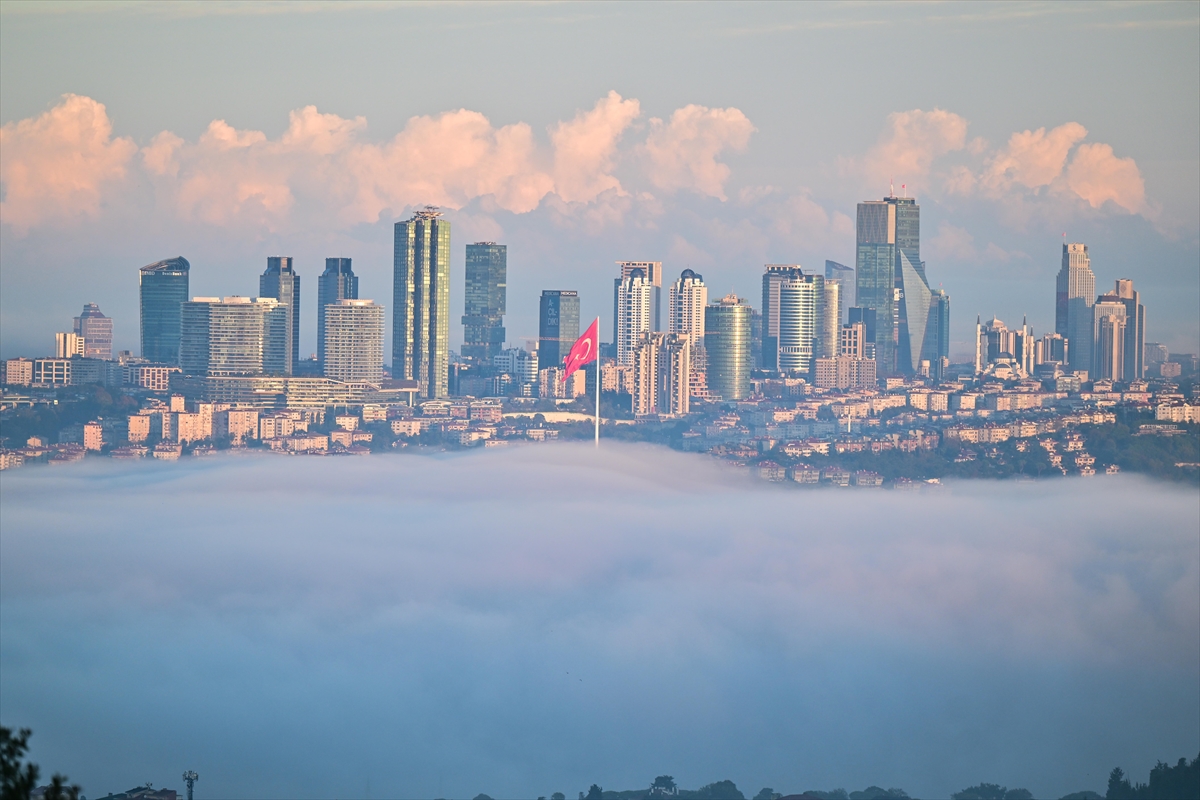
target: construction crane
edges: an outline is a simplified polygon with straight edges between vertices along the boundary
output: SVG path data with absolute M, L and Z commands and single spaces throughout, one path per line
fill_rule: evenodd
M 200 778 L 195 771 L 189 770 L 183 773 L 182 778 L 185 782 L 187 787 L 187 800 L 193 800 L 193 790 L 195 782 Z

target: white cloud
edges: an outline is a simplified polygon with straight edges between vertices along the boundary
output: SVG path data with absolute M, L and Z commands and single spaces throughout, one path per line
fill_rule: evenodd
M 1070 122 L 1055 128 L 1048 133 L 1042 128 L 1012 134 L 1007 145 L 992 157 L 982 178 L 984 185 L 995 191 L 1004 191 L 1015 183 L 1033 189 L 1049 185 L 1061 174 L 1071 148 L 1086 137 L 1087 131 L 1081 124 Z
M 1147 215 L 1147 208 L 1144 183 L 1140 172 L 1133 158 L 1117 158 L 1111 145 L 1097 143 L 1081 145 L 1077 150 L 1066 173 L 1067 184 L 1074 193 L 1094 208 L 1099 208 L 1109 201 L 1130 213 Z
M 98 214 L 107 190 L 126 176 L 128 164 L 138 148 L 130 138 L 112 136 L 113 128 L 104 105 L 88 97 L 66 93 L 60 103 L 37 117 L 8 123 L 0 129 L 0 180 L 3 184 L 4 199 L 0 206 L 0 219 L 20 234 L 48 220 Z
M 598 101 L 591 111 L 580 111 L 572 120 L 560 122 L 549 132 L 554 151 L 554 191 L 566 202 L 590 202 L 608 190 L 623 191 L 618 179 L 611 174 L 618 143 L 626 129 L 640 114 L 640 103 L 635 99 L 624 100 L 616 91 L 610 91 L 606 97 Z
M 656 118 L 650 120 L 651 131 L 642 149 L 648 162 L 647 175 L 654 186 L 669 192 L 686 188 L 725 201 L 724 186 L 730 175 L 730 167 L 715 160 L 723 150 L 741 151 L 745 149 L 755 128 L 741 111 L 735 108 L 714 109 L 692 104 L 676 110 L 667 124 Z

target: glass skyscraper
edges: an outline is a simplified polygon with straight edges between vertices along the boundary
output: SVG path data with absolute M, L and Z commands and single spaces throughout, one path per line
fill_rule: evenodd
M 825 260 L 825 280 L 836 280 L 840 282 L 840 308 L 841 320 L 844 321 L 846 316 L 845 310 L 856 305 L 855 276 L 855 269 L 831 260 Z
M 153 363 L 178 364 L 180 356 L 181 316 L 183 303 L 188 300 L 190 263 L 183 256 L 161 261 L 142 267 L 139 272 L 140 316 L 140 340 L 142 357 Z
M 112 360 L 113 321 L 102 313 L 96 303 L 86 303 L 79 317 L 74 318 L 74 332 L 85 340 L 83 357 Z
M 489 241 L 466 245 L 465 273 L 464 330 L 463 357 L 491 363 L 492 358 L 503 350 L 505 339 L 503 316 L 506 312 L 506 246 Z
M 289 257 L 268 257 L 267 269 L 260 277 L 259 296 L 277 299 L 287 308 L 289 317 L 286 348 L 288 359 L 284 374 L 291 374 L 295 363 L 300 360 L 299 349 L 300 319 L 300 277 L 294 270 L 293 258 Z
M 1091 371 L 1094 338 L 1092 308 L 1095 296 L 1095 276 L 1091 269 L 1087 245 L 1082 243 L 1063 244 L 1061 267 L 1056 279 L 1056 301 L 1055 332 L 1068 339 L 1069 370 L 1074 371 Z
M 180 364 L 185 374 L 199 376 L 283 375 L 289 354 L 289 308 L 274 298 L 227 297 L 223 299 L 198 297 L 183 304 L 180 356 Z
M 326 266 L 318 281 L 317 330 L 317 345 L 318 365 L 324 365 L 325 321 L 324 307 L 344 299 L 358 299 L 358 277 L 353 274 L 351 258 L 326 258 Z
M 577 291 L 567 290 L 546 290 L 541 293 L 539 308 L 539 343 L 538 360 L 540 368 L 557 367 L 562 366 L 564 358 L 580 334 L 580 303 Z
M 416 212 L 410 220 L 394 223 L 393 350 L 393 378 L 419 381 L 421 395 L 432 400 L 448 395 L 449 335 L 449 268 L 451 237 L 451 226 L 434 207 L 428 206 L 424 210 Z
M 705 348 L 708 357 L 707 370 L 707 384 L 709 391 L 728 401 L 743 399 L 749 394 L 752 363 L 751 344 L 751 307 L 733 295 L 728 295 L 720 300 L 707 306 L 705 312 Z

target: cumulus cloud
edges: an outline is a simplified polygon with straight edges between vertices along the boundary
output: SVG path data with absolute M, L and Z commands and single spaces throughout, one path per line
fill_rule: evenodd
M 0 206 L 0 218 L 19 233 L 50 219 L 83 215 L 94 216 L 100 211 L 106 189 L 126 176 L 128 165 L 138 148 L 130 138 L 113 136 L 113 127 L 104 105 L 88 97 L 66 93 L 60 103 L 37 117 L 8 123 L 0 129 L 0 180 L 3 184 L 4 199 Z
M 936 108 L 928 112 L 918 109 L 890 114 L 877 143 L 860 159 L 852 163 L 875 185 L 895 178 L 897 183 L 904 182 L 913 191 L 922 189 L 936 159 L 946 154 L 965 149 L 968 124 L 966 119 L 952 112 Z
M 161 782 L 177 772 L 178 751 L 213 765 L 210 793 L 344 795 L 366 778 L 381 796 L 465 796 L 485 789 L 497 796 L 639 786 L 664 770 L 693 786 L 724 778 L 798 792 L 808 785 L 899 784 L 918 796 L 942 796 L 993 774 L 1005 752 L 1022 771 L 1009 779 L 1050 797 L 1082 788 L 1065 784 L 1110 770 L 1113 747 L 1168 754 L 1194 733 L 1200 646 L 1200 548 L 1194 491 L 1127 478 L 1023 484 L 956 484 L 938 495 L 792 490 L 756 483 L 703 457 L 611 442 L 602 446 L 529 447 L 454 456 L 347 459 L 220 458 L 172 465 L 93 462 L 59 470 L 30 468 L 5 476 L 0 594 L 6 618 L 0 693 L 7 715 L 70 747 L 73 778 L 103 787 L 136 772 Z M 161 727 L 167 711 L 185 714 L 189 725 Z M 116 724 L 120 742 L 95 734 Z
M 994 155 L 984 174 L 984 182 L 989 188 L 1001 190 L 1008 188 L 1014 183 L 1033 189 L 1049 185 L 1062 173 L 1068 154 L 1072 147 L 1086 137 L 1087 131 L 1082 125 L 1072 122 L 1057 127 L 1047 133 L 1045 127 L 1034 131 L 1029 130 L 1012 134 L 1007 145 Z
M 657 117 L 650 120 L 651 131 L 642 149 L 648 163 L 647 175 L 654 186 L 669 192 L 686 189 L 726 201 L 724 186 L 730 175 L 730 167 L 715 160 L 721 152 L 727 150 L 741 151 L 745 149 L 755 128 L 744 114 L 736 108 L 714 109 L 692 104 L 676 110 L 667 123 Z
M 1134 159 L 1116 157 L 1111 145 L 1096 143 L 1081 145 L 1076 152 L 1066 173 L 1067 184 L 1072 191 L 1094 208 L 1099 208 L 1109 201 L 1132 214 L 1147 212 L 1144 182 Z
M 580 111 L 572 120 L 560 122 L 551 130 L 550 135 L 554 150 L 554 187 L 559 197 L 568 202 L 590 202 L 609 189 L 623 194 L 619 180 L 611 174 L 618 143 L 626 129 L 640 114 L 640 103 L 635 99 L 623 99 L 616 91 L 611 91 L 589 111 Z

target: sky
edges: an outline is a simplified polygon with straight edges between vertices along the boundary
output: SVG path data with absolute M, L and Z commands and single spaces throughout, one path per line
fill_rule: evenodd
M 137 267 L 178 254 L 190 259 L 193 295 L 253 295 L 268 255 L 292 255 L 303 278 L 302 351 L 315 350 L 315 280 L 328 256 L 353 257 L 362 295 L 391 307 L 391 224 L 427 204 L 438 205 L 453 224 L 451 315 L 462 313 L 464 244 L 488 239 L 508 244 L 508 339 L 517 346 L 537 334 L 537 296 L 546 288 L 579 290 L 585 318 L 600 315 L 605 340 L 615 260 L 662 260 L 668 278 L 689 267 L 703 274 L 714 298 L 732 291 L 759 305 L 763 263 L 796 263 L 820 272 L 826 259 L 853 264 L 855 203 L 897 191 L 917 196 L 922 208 L 922 254 L 931 283 L 952 296 L 952 357 L 966 357 L 976 315 L 1018 324 L 1024 314 L 1039 335 L 1052 327 L 1054 282 L 1063 240 L 1088 242 L 1100 291 L 1117 278 L 1133 278 L 1147 308 L 1146 338 L 1183 353 L 1200 351 L 1200 11 L 1195 3 L 637 4 L 541 3 L 35 4 L 5 2 L 0 20 L 0 355 L 43 355 L 88 301 L 115 318 L 116 348 L 137 351 Z
M 183 769 L 199 772 L 198 798 L 405 798 L 534 797 L 589 788 L 636 789 L 667 773 L 688 789 L 730 778 L 745 792 L 900 786 L 915 797 L 940 798 L 985 780 L 1051 798 L 1086 789 L 1102 793 L 1114 765 L 1143 780 L 1154 763 L 1200 753 L 1200 509 L 1193 489 L 1126 476 L 1036 482 L 958 482 L 936 492 L 805 490 L 761 483 L 705 457 L 613 442 L 516 447 L 456 454 L 330 459 L 224 455 L 169 464 L 99 461 L 5 472 L 0 488 L 0 701 L 5 723 L 34 729 L 32 756 L 45 770 L 67 772 L 92 798 L 148 782 L 177 790 Z

